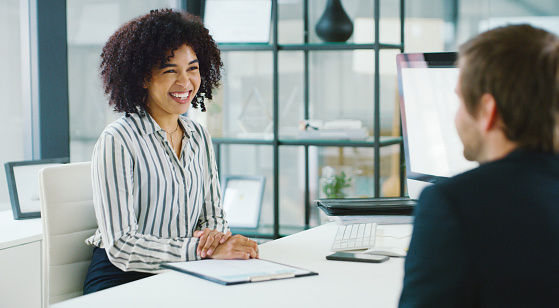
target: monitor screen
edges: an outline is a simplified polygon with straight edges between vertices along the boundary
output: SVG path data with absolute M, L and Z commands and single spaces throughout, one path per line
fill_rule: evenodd
M 407 178 L 408 194 L 412 199 L 417 199 L 423 188 L 441 179 L 447 178 L 478 166 L 476 162 L 467 161 L 463 155 L 463 146 L 456 131 L 454 120 L 459 104 L 459 99 L 455 92 L 456 83 L 458 79 L 459 71 L 455 64 L 457 54 L 453 52 L 443 53 L 406 53 L 397 55 L 398 74 L 401 114 Z

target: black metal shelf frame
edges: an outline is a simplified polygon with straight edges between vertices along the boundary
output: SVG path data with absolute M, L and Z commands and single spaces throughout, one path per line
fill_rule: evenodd
M 401 44 L 383 44 L 379 43 L 380 11 L 380 0 L 374 0 L 375 43 L 369 44 L 333 43 L 309 43 L 309 27 L 308 0 L 303 0 L 304 38 L 304 44 L 293 44 L 279 45 L 278 40 L 278 0 L 272 0 L 272 32 L 270 44 L 219 44 L 220 50 L 224 52 L 237 51 L 271 51 L 273 56 L 273 130 L 271 139 L 213 138 L 213 142 L 216 149 L 216 157 L 218 164 L 221 164 L 221 146 L 233 144 L 254 145 L 269 145 L 273 147 L 273 225 L 265 230 L 271 230 L 273 234 L 267 234 L 250 232 L 245 235 L 267 238 L 278 238 L 282 236 L 280 233 L 279 206 L 279 146 L 304 146 L 305 152 L 305 220 L 304 230 L 310 227 L 311 210 L 309 168 L 309 146 L 330 147 L 364 147 L 373 148 L 374 154 L 374 196 L 380 196 L 380 147 L 400 144 L 400 165 L 403 165 L 403 148 L 402 137 L 380 137 L 380 75 L 379 71 L 380 59 L 380 50 L 387 49 L 397 49 L 403 52 L 404 48 L 404 0 L 400 0 L 400 8 Z M 309 52 L 315 51 L 355 50 L 362 49 L 375 51 L 374 94 L 374 136 L 364 141 L 360 140 L 315 140 L 282 138 L 279 133 L 279 51 L 304 51 L 304 74 L 303 78 L 304 86 L 304 119 L 309 119 Z M 400 173 L 400 191 L 403 195 L 405 172 L 401 168 Z

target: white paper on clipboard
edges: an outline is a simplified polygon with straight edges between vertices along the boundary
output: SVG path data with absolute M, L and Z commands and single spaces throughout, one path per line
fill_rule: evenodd
M 164 264 L 163 267 L 175 270 L 189 274 L 218 283 L 227 285 L 278 279 L 290 278 L 313 275 L 317 275 L 317 273 L 311 271 L 261 259 L 251 259 L 247 260 L 206 260 L 168 263 Z

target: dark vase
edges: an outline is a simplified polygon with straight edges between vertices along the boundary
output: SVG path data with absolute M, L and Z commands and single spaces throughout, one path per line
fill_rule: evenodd
M 324 12 L 318 21 L 315 28 L 317 34 L 319 38 L 326 42 L 346 42 L 352 34 L 353 30 L 353 24 L 349 17 L 344 10 L 340 0 L 328 0 L 326 7 Z

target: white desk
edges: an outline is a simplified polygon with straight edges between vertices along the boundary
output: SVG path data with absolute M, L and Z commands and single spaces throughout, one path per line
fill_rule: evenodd
M 12 211 L 0 211 L 0 307 L 41 307 L 42 298 L 41 293 L 42 284 L 41 277 L 41 260 L 42 226 L 41 219 L 14 220 Z
M 260 257 L 318 272 L 317 276 L 226 286 L 221 285 L 181 273 L 172 271 L 88 295 L 55 304 L 52 308 L 78 307 L 82 308 L 93 307 L 238 307 L 246 308 L 259 307 L 396 307 L 402 287 L 404 258 L 393 258 L 381 264 L 337 261 L 329 261 L 324 258 L 330 251 L 337 225 L 332 223 L 260 245 Z M 378 226 L 377 245 L 394 246 L 403 248 L 408 246 L 412 229 L 412 225 Z M 388 235 L 405 238 L 399 240 L 381 236 Z

